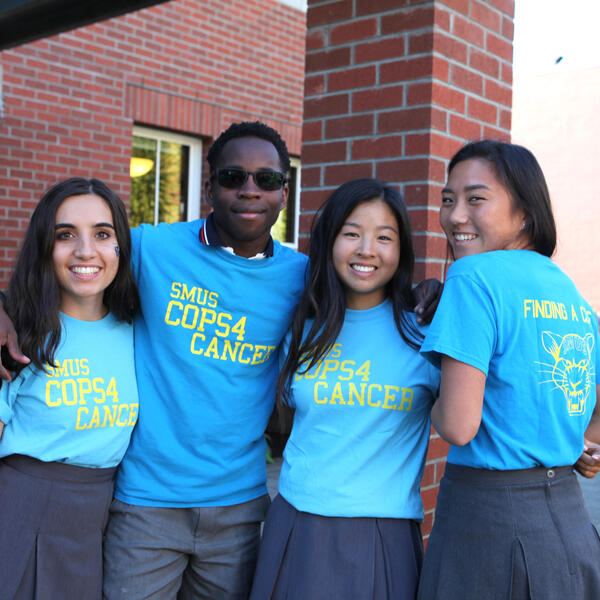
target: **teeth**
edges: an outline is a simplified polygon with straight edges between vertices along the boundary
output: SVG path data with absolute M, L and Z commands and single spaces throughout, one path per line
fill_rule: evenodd
M 97 267 L 72 267 L 71 270 L 75 273 L 85 275 L 90 275 L 95 273 L 101 270 Z
M 360 272 L 371 272 L 375 270 L 374 266 L 361 265 L 355 264 L 351 264 L 351 268 Z
M 454 238 L 458 241 L 460 242 L 465 241 L 470 241 L 478 237 L 474 234 L 468 234 L 454 233 Z

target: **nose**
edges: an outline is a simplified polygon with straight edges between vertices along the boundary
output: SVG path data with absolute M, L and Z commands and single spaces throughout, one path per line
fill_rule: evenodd
M 95 256 L 96 252 L 95 242 L 91 236 L 87 235 L 82 235 L 78 238 L 74 253 L 77 258 L 84 260 L 89 259 Z
M 239 191 L 239 195 L 245 197 L 252 197 L 260 195 L 260 189 L 257 185 L 254 179 L 254 175 L 250 172 L 247 179 L 240 189 Z
M 358 254 L 361 256 L 372 256 L 374 253 L 374 240 L 370 237 L 372 236 L 364 235 L 360 237 L 360 242 L 358 248 Z
M 455 225 L 467 223 L 469 219 L 467 206 L 464 202 L 458 201 L 448 209 L 447 217 L 451 224 Z

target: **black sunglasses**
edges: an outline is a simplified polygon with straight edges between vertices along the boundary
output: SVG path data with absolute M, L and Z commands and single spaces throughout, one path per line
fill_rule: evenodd
M 245 184 L 250 174 L 251 175 L 257 187 L 265 191 L 273 191 L 281 189 L 286 182 L 286 178 L 284 174 L 280 172 L 272 170 L 266 170 L 250 172 L 240 168 L 218 168 L 211 176 L 211 178 L 216 178 L 219 185 L 225 188 L 232 189 L 239 189 Z

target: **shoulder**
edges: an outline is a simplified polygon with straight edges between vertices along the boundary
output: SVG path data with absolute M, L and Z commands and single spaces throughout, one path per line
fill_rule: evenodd
M 308 261 L 308 257 L 304 254 L 286 246 L 277 241 L 274 241 L 274 255 L 280 260 L 284 261 L 289 264 L 304 267 Z
M 142 240 L 151 239 L 165 239 L 189 235 L 197 235 L 204 220 L 193 220 L 195 221 L 178 222 L 170 224 L 164 223 L 160 223 L 157 225 L 143 224 L 131 230 L 132 239 Z
M 450 266 L 446 279 L 459 278 L 469 279 L 485 287 L 495 282 L 503 282 L 523 275 L 533 270 L 538 270 L 544 267 L 560 271 L 549 258 L 536 252 L 527 250 L 498 250 L 460 258 Z
M 471 275 L 484 272 L 497 263 L 502 262 L 502 258 L 499 252 L 483 252 L 485 253 L 462 257 L 452 263 L 448 271 L 448 278 L 458 276 Z

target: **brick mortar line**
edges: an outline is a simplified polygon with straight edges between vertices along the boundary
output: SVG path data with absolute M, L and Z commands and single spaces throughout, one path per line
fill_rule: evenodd
M 175 92 L 163 90 L 155 87 L 124 80 L 125 84 L 129 86 L 164 94 L 175 97 L 193 101 L 199 103 L 234 112 L 241 113 L 267 120 L 275 121 L 297 127 L 302 127 L 296 122 L 290 121 L 270 116 L 241 109 L 234 108 L 228 105 L 199 99 L 193 96 L 186 95 Z

